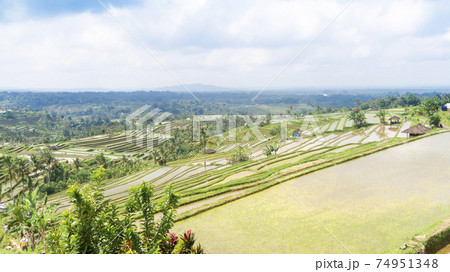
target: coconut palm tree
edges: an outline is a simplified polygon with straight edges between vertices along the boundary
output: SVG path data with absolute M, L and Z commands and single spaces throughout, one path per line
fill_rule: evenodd
M 44 149 L 40 151 L 40 158 L 41 162 L 45 165 L 45 169 L 47 170 L 47 177 L 45 177 L 45 182 L 48 183 L 50 182 L 51 174 L 51 169 L 52 167 L 57 161 L 50 149 Z
M 386 111 L 382 109 L 380 110 L 376 113 L 376 118 L 377 116 L 380 120 L 380 123 L 383 124 L 385 124 L 385 121 Z
M 74 167 L 75 167 L 77 173 L 82 167 L 82 160 L 78 158 L 76 158 L 73 162 Z
M 32 171 L 34 172 L 38 172 L 38 171 L 43 169 L 43 166 L 41 161 L 39 157 L 34 154 L 33 153 L 30 157 L 30 159 L 33 169 Z
M 3 172 L 5 176 L 5 180 L 6 182 L 6 178 L 9 182 L 10 186 L 9 191 L 10 189 L 10 198 L 13 199 L 13 194 L 12 196 L 13 188 L 13 184 L 12 186 L 13 181 L 15 178 L 15 167 L 16 169 L 15 161 L 14 157 L 13 157 L 9 155 L 4 155 L 1 162 L 3 170 Z
M 22 193 L 26 192 L 25 191 L 25 183 L 27 182 L 26 177 L 27 176 L 30 174 L 31 170 L 31 164 L 29 160 L 25 158 L 15 158 L 14 163 L 15 163 L 15 167 L 14 171 L 19 180 L 17 181 L 20 183 L 22 183 Z
M 216 143 L 212 140 L 212 138 L 208 136 L 207 137 L 206 128 L 204 127 L 202 127 L 200 133 L 200 142 L 199 140 L 198 146 L 203 149 L 204 168 L 206 172 L 206 153 L 207 145 Z

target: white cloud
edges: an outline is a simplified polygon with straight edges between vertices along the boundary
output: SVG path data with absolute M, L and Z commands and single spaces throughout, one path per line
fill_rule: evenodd
M 131 30 L 176 74 L 186 83 L 200 82 L 228 86 L 261 88 L 285 65 L 333 18 L 340 12 L 347 2 L 335 0 L 279 1 L 187 1 L 175 0 L 171 1 L 150 1 L 138 7 L 113 8 L 114 14 Z M 450 78 L 442 72 L 450 70 L 450 20 L 438 15 L 444 12 L 440 1 L 401 0 L 397 1 L 380 0 L 376 1 L 362 0 L 353 2 L 342 15 L 324 31 L 274 83 L 271 87 L 310 86 L 368 86 L 450 84 Z M 37 88 L 63 88 L 100 87 L 116 89 L 150 88 L 158 86 L 179 84 L 106 12 L 96 14 L 89 13 L 69 14 L 45 18 L 28 18 L 19 4 L 4 11 L 4 21 L 0 21 L 0 35 L 5 38 L 0 43 L 0 87 Z M 430 29 L 437 25 L 444 29 L 442 33 L 431 33 Z

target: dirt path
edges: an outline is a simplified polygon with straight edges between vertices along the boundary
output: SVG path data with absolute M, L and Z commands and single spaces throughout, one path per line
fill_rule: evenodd
M 10 238 L 9 241 L 10 239 L 10 243 L 12 247 L 17 249 L 20 250 L 20 246 L 19 245 L 14 239 Z

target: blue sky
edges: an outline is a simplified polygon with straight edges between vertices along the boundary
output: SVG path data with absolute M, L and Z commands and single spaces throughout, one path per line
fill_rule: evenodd
M 5 10 L 15 5 L 19 5 L 24 7 L 28 16 L 37 17 L 47 17 L 84 12 L 91 12 L 95 13 L 104 12 L 104 8 L 99 4 L 97 0 L 0 0 L 0 10 Z M 141 1 L 137 0 L 131 0 L 127 1 L 119 0 L 104 0 L 104 4 L 111 4 L 117 7 L 121 7 L 138 5 Z
M 104 0 L 116 18 L 145 43 L 146 47 L 184 83 L 199 83 L 256 89 L 263 87 L 313 39 L 315 39 L 284 72 L 270 84 L 269 88 L 314 87 L 318 88 L 405 87 L 450 86 L 450 6 L 445 0 L 355 0 L 324 32 L 320 31 L 340 13 L 348 1 L 342 0 L 237 0 L 233 1 L 205 0 L 130 1 Z M 95 0 L 56 0 L 52 1 L 12 0 L 0 0 L 0 35 L 5 38 L 0 41 L 0 88 L 94 88 L 119 89 L 146 89 L 180 84 Z

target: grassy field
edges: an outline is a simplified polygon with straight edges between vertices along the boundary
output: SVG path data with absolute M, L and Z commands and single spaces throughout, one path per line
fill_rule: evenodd
M 178 231 L 189 228 L 196 232 L 199 240 L 210 253 L 344 253 L 349 252 L 317 221 L 320 220 L 352 253 L 380 253 L 410 239 L 414 234 L 443 219 L 450 216 L 450 204 L 448 198 L 450 187 L 448 183 L 448 164 L 441 149 L 450 141 L 450 134 L 446 133 L 416 141 L 337 166 L 310 174 L 184 220 L 177 223 L 174 229 Z

